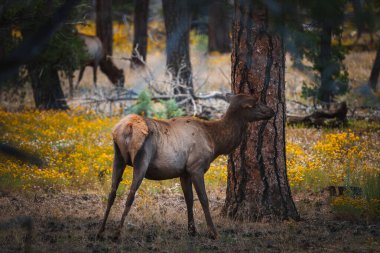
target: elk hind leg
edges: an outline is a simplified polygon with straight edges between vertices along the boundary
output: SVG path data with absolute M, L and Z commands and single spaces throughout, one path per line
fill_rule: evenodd
M 217 238 L 217 233 L 214 225 L 212 220 L 209 208 L 209 203 L 205 187 L 204 179 L 204 175 L 202 172 L 202 174 L 198 172 L 198 173 L 193 174 L 191 178 L 193 183 L 199 199 L 203 210 L 205 215 L 206 220 L 209 232 L 209 236 L 212 240 Z
M 187 208 L 188 220 L 188 232 L 190 236 L 195 236 L 196 234 L 196 230 L 194 221 L 193 208 L 193 196 L 192 183 L 191 179 L 189 175 L 185 175 L 181 177 L 180 176 L 181 185 L 184 195 L 186 203 Z
M 137 154 L 135 159 L 134 160 L 133 177 L 131 186 L 127 198 L 124 211 L 123 212 L 119 226 L 117 229 L 113 239 L 116 240 L 119 238 L 121 230 L 123 226 L 125 219 L 129 212 L 134 201 L 135 195 L 144 178 L 149 165 L 150 160 L 150 156 L 149 153 L 151 152 L 146 152 L 143 147 Z
M 108 198 L 107 208 L 105 212 L 103 220 L 98 232 L 97 236 L 99 239 L 102 235 L 105 229 L 106 222 L 108 218 L 110 211 L 116 197 L 116 192 L 120 183 L 122 179 L 122 176 L 126 166 L 126 163 L 120 152 L 120 150 L 117 145 L 118 144 L 114 143 L 114 153 L 115 151 L 113 165 L 112 180 L 112 184 L 111 191 Z
M 75 85 L 75 89 L 77 89 L 81 80 L 82 80 L 85 68 L 85 66 L 81 68 L 80 71 L 76 86 Z

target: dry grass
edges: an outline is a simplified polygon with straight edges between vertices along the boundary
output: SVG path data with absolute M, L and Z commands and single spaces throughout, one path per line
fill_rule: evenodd
M 34 229 L 32 235 L 32 252 L 39 252 L 377 252 L 380 246 L 380 235 L 379 224 L 373 224 L 353 223 L 334 219 L 329 208 L 326 195 L 296 194 L 294 198 L 303 220 L 299 222 L 288 221 L 280 222 L 242 222 L 229 220 L 219 216 L 223 201 L 224 188 L 209 190 L 210 202 L 212 213 L 219 235 L 217 240 L 211 240 L 206 237 L 206 226 L 199 202 L 195 201 L 195 218 L 199 235 L 192 238 L 187 235 L 186 207 L 182 195 L 178 193 L 167 193 L 164 188 L 161 192 L 151 195 L 148 200 L 138 195 L 125 225 L 119 242 L 114 242 L 109 238 L 117 225 L 124 206 L 125 196 L 117 199 L 110 216 L 104 240 L 96 240 L 95 235 L 105 207 L 105 200 L 99 194 L 61 193 L 40 193 L 18 194 L 12 193 L 4 194 L 0 197 L 1 211 L 1 221 L 20 215 L 28 215 L 32 217 L 34 222 Z M 0 232 L 0 246 L 3 252 L 15 252 L 22 250 L 25 232 L 19 227 Z

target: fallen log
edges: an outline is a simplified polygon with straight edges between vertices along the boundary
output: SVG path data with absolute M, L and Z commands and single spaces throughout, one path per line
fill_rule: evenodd
M 305 116 L 287 115 L 287 122 L 289 125 L 302 124 L 307 126 L 322 127 L 336 127 L 344 125 L 347 123 L 347 114 L 348 110 L 346 102 L 342 102 L 339 106 L 338 109 L 332 112 L 324 111 L 321 110 L 313 112 L 312 114 Z

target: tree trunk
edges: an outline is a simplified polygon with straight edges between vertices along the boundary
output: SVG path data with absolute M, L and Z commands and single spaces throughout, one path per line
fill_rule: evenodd
M 365 25 L 364 18 L 363 6 L 364 8 L 364 1 L 362 0 L 351 0 L 354 12 L 354 20 L 357 30 L 356 42 L 361 38 Z
M 380 71 L 380 45 L 377 51 L 376 57 L 372 68 L 369 80 L 369 85 L 373 90 L 375 93 L 377 90 L 377 84 Z
M 318 91 L 318 97 L 320 100 L 328 105 L 332 102 L 333 98 L 333 83 L 332 74 L 334 71 L 333 69 L 334 67 L 331 62 L 332 38 L 332 27 L 327 22 L 323 22 L 322 27 L 320 38 L 321 39 L 320 44 L 320 65 L 319 67 L 321 79 L 321 85 Z
M 69 109 L 64 96 L 61 86 L 58 73 L 56 69 L 48 67 L 41 68 L 30 66 L 28 68 L 30 75 L 32 87 L 36 108 L 44 110 L 53 109 L 61 110 L 65 110 Z
M 132 68 L 145 66 L 141 59 L 141 57 L 145 63 L 146 59 L 147 51 L 147 32 L 148 20 L 149 4 L 149 0 L 134 0 L 134 37 L 132 53 L 131 66 Z
M 167 61 L 166 66 L 176 84 L 180 84 L 174 87 L 174 94 L 193 94 L 192 71 L 189 50 L 189 34 L 191 22 L 191 17 L 189 12 L 190 8 L 189 0 L 173 1 L 175 0 L 163 0 L 163 8 L 166 33 L 166 51 Z
M 208 35 L 208 51 L 211 52 L 216 51 L 222 53 L 226 53 L 231 51 L 229 34 L 230 30 L 230 21 L 228 9 L 228 2 L 225 0 L 213 0 L 209 6 L 209 12 Z
M 229 217 L 237 219 L 259 220 L 264 218 L 299 219 L 299 215 L 293 202 L 287 177 L 285 149 L 285 96 L 284 92 L 285 82 L 285 60 L 283 42 L 279 35 L 268 32 L 268 10 L 258 1 L 241 1 L 235 0 L 235 16 L 233 25 L 232 52 L 232 90 L 234 94 L 244 93 L 253 95 L 263 103 L 271 107 L 275 112 L 275 116 L 271 120 L 255 122 L 250 124 L 241 144 L 234 152 L 229 155 L 226 199 L 223 213 Z
M 96 36 L 101 40 L 104 49 L 105 55 L 112 55 L 113 36 L 112 15 L 112 0 L 96 0 Z
M 107 56 L 112 56 L 113 35 L 112 16 L 112 0 L 96 0 L 96 35 L 102 43 L 105 57 L 99 63 L 101 71 L 106 75 L 115 86 L 122 87 L 124 84 L 124 77 L 123 70 L 116 67 L 112 60 Z

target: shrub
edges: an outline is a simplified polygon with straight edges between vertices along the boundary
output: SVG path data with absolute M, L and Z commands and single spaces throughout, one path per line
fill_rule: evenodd
M 126 111 L 129 113 L 133 113 L 144 116 L 149 117 L 153 117 L 161 119 L 167 119 L 184 115 L 184 113 L 182 109 L 178 107 L 177 103 L 172 99 L 166 101 L 160 100 L 157 104 L 152 101 L 150 93 L 146 91 L 142 91 L 139 95 L 136 104 L 131 107 Z

